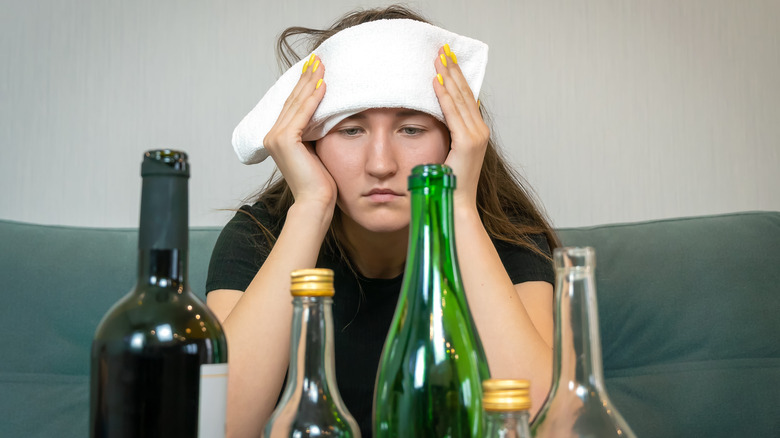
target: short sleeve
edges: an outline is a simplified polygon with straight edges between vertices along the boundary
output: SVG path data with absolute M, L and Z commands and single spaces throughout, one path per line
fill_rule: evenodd
M 227 289 L 245 291 L 264 262 L 270 247 L 258 221 L 264 225 L 272 231 L 270 218 L 264 209 L 256 206 L 242 206 L 220 233 L 211 256 L 206 284 L 206 293 L 220 289 Z
M 555 279 L 550 248 L 544 235 L 540 234 L 530 236 L 531 241 L 545 256 L 525 247 L 501 241 L 494 240 L 494 244 L 505 268 L 513 283 L 518 284 L 529 281 L 546 281 L 554 286 Z

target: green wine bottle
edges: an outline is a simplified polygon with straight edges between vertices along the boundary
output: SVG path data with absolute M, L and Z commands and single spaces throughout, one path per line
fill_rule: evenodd
M 187 273 L 188 239 L 188 189 L 189 167 L 186 153 L 170 150 L 156 150 L 145 153 L 141 172 L 143 176 L 139 236 L 139 258 L 137 282 L 134 288 L 111 308 L 98 325 L 92 344 L 91 374 L 90 436 L 94 438 L 141 437 L 189 438 L 202 437 L 224 437 L 227 378 L 227 344 L 221 325 L 213 314 L 189 289 Z
M 457 262 L 453 218 L 453 192 L 457 181 L 451 169 L 444 165 L 422 165 L 414 168 L 408 182 L 412 204 L 408 254 L 402 286 L 397 307 L 382 353 L 376 383 L 373 408 L 373 429 L 375 437 L 479 437 L 482 433 L 482 381 L 489 378 L 489 371 L 483 348 L 469 310 Z

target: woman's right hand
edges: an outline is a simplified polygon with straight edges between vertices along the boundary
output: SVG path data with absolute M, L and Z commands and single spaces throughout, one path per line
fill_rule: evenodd
M 314 143 L 302 141 L 302 134 L 325 93 L 327 85 L 322 81 L 324 74 L 324 67 L 318 57 L 312 55 L 305 66 L 301 77 L 285 103 L 276 122 L 263 140 L 265 146 L 290 187 L 296 202 L 314 206 L 319 204 L 331 214 L 337 198 L 337 188 L 334 180 L 314 151 Z

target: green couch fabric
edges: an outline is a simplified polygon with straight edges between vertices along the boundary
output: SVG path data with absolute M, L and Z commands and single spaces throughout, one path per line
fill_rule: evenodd
M 750 212 L 733 214 L 558 230 L 563 244 L 596 247 L 599 314 L 606 384 L 610 397 L 639 437 L 780 437 L 780 212 Z M 96 229 L 37 225 L 0 220 L 0 284 L 6 301 L 0 313 L 4 329 L 0 367 L 0 437 L 87 437 L 89 393 L 89 348 L 96 325 L 109 307 L 132 287 L 135 279 L 137 231 L 133 229 Z M 208 262 L 219 228 L 192 229 L 190 236 L 190 282 L 195 293 L 203 297 Z

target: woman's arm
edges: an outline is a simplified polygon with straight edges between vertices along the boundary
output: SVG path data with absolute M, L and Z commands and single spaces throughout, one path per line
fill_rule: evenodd
M 464 285 L 471 312 L 477 326 L 486 353 L 493 378 L 531 379 L 532 416 L 540 409 L 549 391 L 552 377 L 553 297 L 553 286 L 546 282 L 529 282 L 513 285 L 500 258 L 475 209 L 456 206 L 455 219 L 456 243 Z
M 314 267 L 320 247 L 330 222 L 330 215 L 296 203 L 290 209 L 284 226 L 271 252 L 261 268 L 245 291 L 223 290 L 212 291 L 207 298 L 209 306 L 223 322 L 229 346 L 229 365 L 227 420 L 228 436 L 258 436 L 273 409 L 278 398 L 289 361 L 289 350 L 292 313 L 290 287 L 290 272 L 296 269 Z
M 292 191 L 295 201 L 288 211 L 284 225 L 269 255 L 245 291 L 225 290 L 212 291 L 208 296 L 208 303 L 223 323 L 228 341 L 230 371 L 228 379 L 227 436 L 232 437 L 258 436 L 274 409 L 289 362 L 289 350 L 292 314 L 290 287 L 290 274 L 293 270 L 314 267 L 323 241 L 332 219 L 337 191 L 333 179 L 316 156 L 311 145 L 302 142 L 301 133 L 324 95 L 325 87 L 321 82 L 325 70 L 316 58 L 311 63 L 321 67 L 315 72 L 313 68 L 307 68 L 285 104 L 277 121 L 263 141 Z
M 446 162 L 458 177 L 458 187 L 454 195 L 456 245 L 464 284 L 470 309 L 484 346 L 492 376 L 498 378 L 528 379 L 532 381 L 532 414 L 538 411 L 546 397 L 551 383 L 552 369 L 552 286 L 542 282 L 531 282 L 514 285 L 509 277 L 491 240 L 480 219 L 476 204 L 477 186 L 490 132 L 482 118 L 476 101 L 454 58 L 449 63 L 447 50 L 441 50 L 435 65 L 438 75 L 433 84 L 451 133 L 451 150 Z

